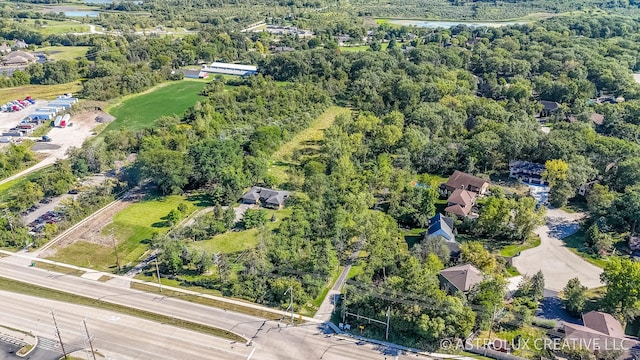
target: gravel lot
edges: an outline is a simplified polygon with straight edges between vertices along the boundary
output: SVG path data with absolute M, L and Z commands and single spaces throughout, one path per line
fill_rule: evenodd
M 66 151 L 73 147 L 80 147 L 86 139 L 90 137 L 93 131 L 93 129 L 100 124 L 94 120 L 101 112 L 97 111 L 93 111 L 72 116 L 71 121 L 74 126 L 63 128 L 51 128 L 48 135 L 52 140 L 52 142 L 45 144 L 36 143 L 32 150 L 45 156 L 43 160 L 29 168 L 19 173 L 0 181 L 0 185 L 52 164 L 57 160 L 67 158 Z M 19 113 L 24 113 L 25 110 Z

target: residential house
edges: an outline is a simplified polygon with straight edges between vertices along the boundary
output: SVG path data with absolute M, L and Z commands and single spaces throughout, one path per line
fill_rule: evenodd
M 290 52 L 295 50 L 295 48 L 287 46 L 273 46 L 269 49 L 273 52 L 277 52 L 275 53 L 282 52 Z
M 246 193 L 241 197 L 241 202 L 245 204 L 260 204 L 265 207 L 275 209 L 281 209 L 288 198 L 289 198 L 290 194 L 288 191 L 282 191 L 265 188 L 254 186 Z
M 484 195 L 487 191 L 490 183 L 478 177 L 456 170 L 448 179 L 446 183 L 442 184 L 439 189 L 441 194 L 444 196 L 450 196 L 455 190 L 460 189 L 476 193 L 478 195 Z
M 450 257 L 453 259 L 458 259 L 460 252 L 460 244 L 455 240 L 454 223 L 454 218 L 444 216 L 438 213 L 429 220 L 429 226 L 427 231 L 425 234 L 425 239 L 436 237 L 442 237 L 450 251 Z
M 592 311 L 582 316 L 583 325 L 564 323 L 565 341 L 568 344 L 592 350 L 605 350 L 630 348 L 637 343 L 636 341 L 625 337 L 624 331 L 620 322 L 611 315 L 603 312 Z
M 337 37 L 337 41 L 339 46 L 343 46 L 347 45 L 347 43 L 351 41 L 351 37 L 348 35 L 342 35 Z
M 545 165 L 531 162 L 518 160 L 514 160 L 509 162 L 509 166 L 510 172 L 509 177 L 514 178 L 527 183 L 534 184 L 544 185 L 548 185 L 548 182 L 542 178 L 542 174 L 546 169 Z
M 473 288 L 473 286 L 478 284 L 483 281 L 483 276 L 481 272 L 471 264 L 465 264 L 448 268 L 440 271 L 439 275 L 440 283 L 443 289 L 449 293 L 461 292 L 466 293 Z
M 594 180 L 589 182 L 588 182 L 581 185 L 578 189 L 577 193 L 582 196 L 585 197 L 586 197 L 591 190 L 592 190 L 594 185 L 598 183 L 598 180 Z
M 540 117 L 548 117 L 552 115 L 557 112 L 560 108 L 560 104 L 556 102 L 541 100 L 543 101 L 540 101 L 543 106 L 543 108 L 540 113 Z
M 14 51 L 4 56 L 0 62 L 4 66 L 25 66 L 35 61 L 36 60 L 35 56 L 29 53 L 22 51 Z
M 14 48 L 19 49 L 24 49 L 28 47 L 28 45 L 25 41 L 21 40 L 15 40 L 14 44 Z
M 6 44 L 7 43 L 2 43 L 4 44 L 0 45 L 0 54 L 3 54 L 11 52 L 11 47 Z
M 445 213 L 455 215 L 461 217 L 466 217 L 470 214 L 475 203 L 477 197 L 477 193 L 470 191 L 461 189 L 457 189 L 448 197 L 447 202 L 448 206 L 444 209 Z

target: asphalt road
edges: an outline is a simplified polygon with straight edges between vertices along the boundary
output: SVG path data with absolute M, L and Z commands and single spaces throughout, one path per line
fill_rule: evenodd
M 416 355 L 396 354 L 386 348 L 365 344 L 359 345 L 353 340 L 327 334 L 323 331 L 323 325 L 314 323 L 293 327 L 251 316 L 227 311 L 105 283 L 69 275 L 63 275 L 36 268 L 17 266 L 3 259 L 0 263 L 0 274 L 5 277 L 133 307 L 156 312 L 233 331 L 251 340 L 251 346 L 236 344 L 233 350 L 227 341 L 210 337 L 206 340 L 198 341 L 203 335 L 139 319 L 69 304 L 55 303 L 56 315 L 60 318 L 59 325 L 69 333 L 62 338 L 77 344 L 82 341 L 79 321 L 87 315 L 89 328 L 99 342 L 97 348 L 106 352 L 123 355 L 114 359 L 138 358 L 181 359 L 187 358 L 194 359 L 274 359 L 403 359 L 416 358 Z M 17 301 L 7 298 L 6 293 L 0 292 L 0 308 L 12 303 L 14 307 L 7 310 L 3 308 L 0 313 L 0 322 L 6 318 L 14 324 L 40 328 L 51 338 L 52 331 L 49 311 L 52 306 L 27 306 L 26 301 Z M 179 351 L 186 351 L 184 343 L 190 348 L 188 355 L 172 355 Z M 210 349 L 199 349 L 193 343 L 205 343 Z M 138 351 L 134 346 L 139 342 L 143 342 Z M 159 352 L 159 357 L 150 356 L 154 351 Z M 176 340 L 162 340 L 165 335 Z M 200 352 L 207 353 L 204 357 L 199 356 Z M 209 351 L 215 352 L 213 358 Z

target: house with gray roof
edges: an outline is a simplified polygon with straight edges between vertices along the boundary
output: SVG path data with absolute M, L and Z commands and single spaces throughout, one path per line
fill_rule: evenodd
M 442 288 L 449 293 L 461 292 L 466 293 L 476 285 L 483 281 L 484 278 L 482 273 L 477 268 L 470 264 L 465 264 L 448 268 L 441 271 L 440 270 L 439 277 Z
M 290 192 L 270 189 L 254 186 L 246 193 L 241 197 L 241 202 L 245 204 L 256 204 L 261 205 L 268 208 L 275 209 L 281 209 L 286 201 L 290 197 Z
M 429 226 L 427 231 L 425 234 L 425 239 L 437 237 L 442 237 L 450 251 L 450 255 L 452 259 L 457 259 L 460 253 L 460 244 L 455 240 L 454 219 L 450 217 L 443 216 L 442 214 L 438 213 L 429 220 Z

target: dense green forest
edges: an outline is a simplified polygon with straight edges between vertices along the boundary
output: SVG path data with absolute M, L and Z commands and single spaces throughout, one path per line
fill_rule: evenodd
M 347 14 L 329 19 L 326 12 L 306 10 L 334 5 L 321 2 L 277 4 L 303 10 L 287 22 L 313 28 L 318 36 L 310 40 L 283 36 L 278 43 L 270 35 L 238 32 L 241 24 L 260 19 L 251 14 L 226 19 L 203 12 L 175 12 L 176 7 L 232 9 L 228 4 L 174 1 L 167 3 L 149 2 L 131 10 L 149 11 L 156 18 L 182 26 L 191 21 L 200 32 L 178 38 L 104 35 L 69 37 L 69 42 L 91 46 L 86 59 L 32 65 L 19 75 L 21 83 L 54 84 L 85 77 L 82 97 L 102 101 L 142 91 L 160 82 L 180 78 L 171 70 L 214 60 L 259 64 L 259 75 L 246 78 L 215 77 L 204 89 L 205 98 L 182 116 L 160 118 L 153 128 L 133 131 L 125 128 L 106 133 L 103 141 L 88 142 L 50 172 L 22 184 L 23 193 L 8 204 L 14 214 L 45 195 L 63 194 L 70 179 L 111 168 L 115 161 L 137 153 L 136 160 L 125 168 L 123 179 L 130 187 L 150 181 L 162 195 L 195 192 L 206 195 L 217 209 L 167 237 L 157 233 L 150 243 L 160 251 L 162 273 L 189 285 L 203 286 L 233 296 L 273 306 L 286 305 L 285 290 L 291 287 L 296 294 L 296 311 L 316 299 L 338 268 L 355 252 L 360 255 L 359 271 L 347 285 L 345 306 L 363 315 L 384 319 L 389 306 L 394 341 L 431 349 L 443 338 L 467 336 L 471 330 L 488 328 L 495 306 L 502 305 L 508 267 L 480 241 L 463 242 L 460 263 L 471 263 L 485 273 L 485 280 L 467 296 L 449 295 L 439 287 L 438 272 L 453 263 L 441 239 L 423 240 L 409 248 L 400 228 L 423 229 L 442 204 L 434 188 L 411 186 L 413 180 L 436 175 L 446 177 L 456 169 L 490 178 L 505 178 L 510 160 L 526 160 L 548 165 L 552 205 L 560 207 L 575 199 L 577 187 L 595 179 L 600 182 L 586 198 L 589 249 L 596 256 L 606 257 L 631 234 L 637 233 L 640 216 L 640 88 L 630 74 L 640 69 L 639 24 L 635 19 L 615 15 L 558 17 L 536 23 L 495 28 L 454 27 L 450 29 L 407 28 L 383 24 L 366 28 Z M 458 232 L 471 240 L 487 239 L 498 244 L 522 244 L 542 221 L 544 211 L 531 198 L 496 187 L 480 202 L 478 219 L 457 221 Z M 338 116 L 313 154 L 296 154 L 286 182 L 269 173 L 271 155 L 335 103 L 353 109 L 352 114 Z M 234 226 L 229 209 L 248 186 L 276 186 L 294 192 L 287 206 L 293 211 L 284 219 L 268 220 L 264 212 L 248 212 L 243 223 Z M 636 294 L 621 282 L 626 275 L 631 285 L 640 281 L 627 260 L 614 258 L 602 277 L 609 288 L 600 307 L 631 323 L 636 320 L 640 305 Z M 235 257 L 193 252 L 187 245 L 236 228 L 258 228 L 258 245 Z M 530 325 L 545 285 L 541 273 L 525 280 L 506 310 L 507 326 Z M 500 18 L 519 2 L 455 2 L 443 5 L 435 16 L 446 17 L 450 9 L 468 9 L 470 18 Z M 370 50 L 348 53 L 337 46 L 337 35 L 364 36 L 371 29 Z M 3 219 L 1 245 L 20 246 L 29 234 Z M 559 110 L 549 117 L 550 133 L 540 131 L 541 100 L 560 103 Z M 534 2 L 522 12 L 576 10 L 568 3 Z M 10 39 L 39 33 L 5 24 L 0 35 Z M 390 7 L 369 2 L 362 15 L 392 15 Z M 268 55 L 266 45 L 289 44 L 297 51 Z M 125 185 L 120 183 L 99 192 L 103 201 Z M 117 20 L 108 15 L 95 20 L 108 28 Z M 83 199 L 67 206 L 81 210 L 91 199 Z M 7 154 L 30 162 L 29 152 Z M 169 217 L 174 224 L 181 216 L 178 208 Z M 599 124 L 592 121 L 594 112 L 605 117 Z M 133 27 L 134 16 L 120 18 Z M 593 99 L 604 96 L 612 101 L 598 103 Z M 56 42 L 51 36 L 34 42 Z M 636 7 L 633 2 L 614 7 Z M 584 6 L 605 6 L 595 2 Z

